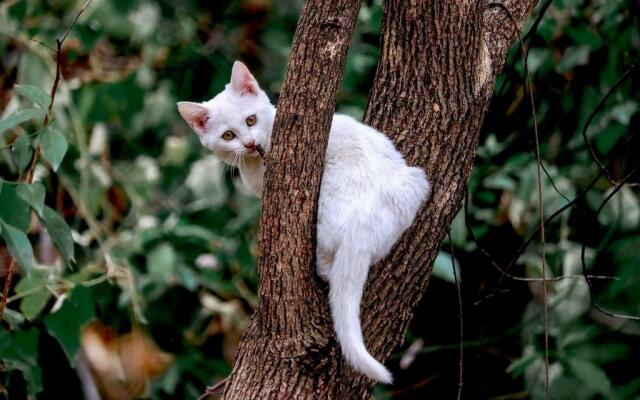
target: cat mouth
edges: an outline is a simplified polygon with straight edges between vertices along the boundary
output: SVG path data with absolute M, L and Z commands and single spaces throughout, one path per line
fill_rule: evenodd
M 255 157 L 259 156 L 259 154 L 257 150 L 257 148 L 250 148 L 252 149 L 248 149 L 244 150 L 242 154 L 240 154 L 241 156 L 250 157 Z

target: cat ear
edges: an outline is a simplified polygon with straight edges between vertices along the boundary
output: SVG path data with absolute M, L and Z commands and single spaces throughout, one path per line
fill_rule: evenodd
M 179 112 L 182 117 L 198 135 L 204 135 L 206 125 L 210 117 L 209 114 L 209 109 L 202 104 L 190 102 L 177 102 Z
M 235 61 L 233 65 L 231 77 L 231 86 L 233 90 L 240 94 L 257 95 L 259 87 L 257 82 L 246 66 L 246 65 L 239 61 Z

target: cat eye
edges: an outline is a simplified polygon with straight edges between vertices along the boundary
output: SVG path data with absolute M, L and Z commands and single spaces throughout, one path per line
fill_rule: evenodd
M 253 126 L 257 121 L 257 119 L 255 115 L 252 115 L 246 118 L 246 124 L 249 126 Z
M 222 138 L 225 140 L 229 141 L 233 139 L 236 135 L 231 131 L 226 131 L 222 134 Z

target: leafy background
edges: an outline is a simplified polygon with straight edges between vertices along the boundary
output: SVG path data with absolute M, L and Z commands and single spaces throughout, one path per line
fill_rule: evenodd
M 83 3 L 71 0 L 11 0 L 0 4 L 0 279 L 5 280 L 11 253 L 20 261 L 19 276 L 9 296 L 0 331 L 0 396 L 13 399 L 82 398 L 126 399 L 131 398 L 194 398 L 229 373 L 237 343 L 257 301 L 255 264 L 258 202 L 239 186 L 237 174 L 205 152 L 176 112 L 175 101 L 208 99 L 226 85 L 233 60 L 244 59 L 276 102 L 301 1 L 295 0 L 190 1 L 94 0 L 77 22 L 62 48 L 62 76 L 49 126 L 42 124 L 55 71 L 55 54 L 32 38 L 54 47 Z M 505 399 L 544 398 L 542 296 L 541 283 L 504 280 L 482 251 L 488 252 L 496 263 L 505 266 L 538 223 L 537 173 L 532 144 L 533 118 L 523 78 L 525 65 L 515 47 L 499 79 L 484 127 L 469 188 L 468 229 L 463 210 L 451 226 L 451 248 L 446 240 L 435 267 L 435 274 L 404 342 L 388 363 L 397 378 L 393 387 L 377 387 L 373 398 L 451 398 L 458 385 L 458 306 L 451 264 L 454 258 L 462 278 L 465 336 L 464 389 L 467 398 Z M 541 154 L 554 186 L 543 176 L 544 209 L 547 216 L 582 192 L 599 171 L 580 135 L 592 111 L 626 69 L 640 58 L 639 2 L 630 0 L 555 0 L 530 39 L 528 60 L 541 140 Z M 550 385 L 553 399 L 640 399 L 640 326 L 635 322 L 609 316 L 591 306 L 588 286 L 583 279 L 565 279 L 549 284 Z M 548 276 L 581 275 L 581 247 L 584 243 L 588 273 L 619 278 L 594 281 L 592 295 L 605 308 L 632 315 L 640 314 L 640 204 L 637 172 L 596 217 L 594 213 L 615 186 L 603 176 L 576 204 L 547 226 Z M 598 157 L 608 164 L 614 181 L 626 176 L 638 162 L 639 90 L 636 68 L 604 104 L 587 130 Z M 361 117 L 377 61 L 380 21 L 380 0 L 366 1 L 360 13 L 339 98 L 338 110 Z M 536 236 L 510 272 L 530 278 L 541 277 L 541 244 Z M 36 144 L 43 150 L 32 185 L 20 184 Z

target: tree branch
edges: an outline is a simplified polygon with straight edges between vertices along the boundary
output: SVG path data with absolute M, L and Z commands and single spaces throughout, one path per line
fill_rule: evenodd
M 81 15 L 85 11 L 91 0 L 87 0 L 82 7 L 76 14 L 74 19 L 65 32 L 62 39 L 56 39 L 57 46 L 55 50 L 56 58 L 56 69 L 54 82 L 50 94 L 50 102 L 43 121 L 43 127 L 48 126 L 61 76 L 61 64 L 62 46 L 69 33 Z M 2 320 L 3 314 L 16 271 L 16 260 L 12 256 L 8 269 L 7 275 L 3 286 L 2 297 L 0 300 L 0 321 Z M 26 183 L 31 184 L 33 180 L 36 166 L 41 152 L 40 145 L 37 144 L 32 156 L 27 172 Z M 48 48 L 52 49 L 51 47 L 34 39 L 30 39 L 39 43 Z M 22 181 L 22 172 L 19 180 Z
M 377 357 L 386 358 L 396 346 L 402 342 L 406 329 L 413 316 L 412 311 L 420 299 L 429 281 L 432 265 L 448 227 L 460 206 L 467 180 L 471 170 L 479 132 L 489 95 L 478 96 L 479 79 L 477 71 L 481 63 L 479 53 L 481 37 L 479 28 L 484 5 L 475 2 L 413 0 L 410 4 L 402 0 L 385 1 L 380 61 L 364 122 L 388 134 L 410 163 L 425 168 L 433 187 L 432 196 L 419 214 L 413 226 L 403 237 L 387 259 L 373 268 L 363 303 L 363 323 L 367 345 Z M 362 399 L 370 389 L 362 383 L 359 394 Z
M 384 8 L 381 56 L 364 122 L 388 134 L 407 158 L 408 163 L 424 167 L 433 185 L 433 194 L 418 216 L 412 228 L 404 236 L 387 259 L 373 269 L 363 300 L 363 323 L 367 345 L 377 357 L 386 358 L 403 339 L 414 309 L 428 284 L 433 263 L 447 228 L 460 207 L 472 165 L 482 122 L 488 105 L 494 80 L 504 62 L 492 62 L 488 73 L 486 58 L 503 59 L 513 39 L 499 37 L 483 51 L 482 47 L 488 34 L 477 27 L 488 26 L 497 35 L 501 34 L 500 23 L 492 19 L 502 17 L 492 12 L 487 14 L 484 3 L 449 1 L 417 1 L 387 0 Z M 352 377 L 359 390 L 358 395 L 363 399 L 370 390 L 360 377 Z M 518 14 L 522 19 L 531 6 L 514 1 L 518 6 Z
M 261 221 L 259 307 L 243 340 L 224 395 L 225 399 L 263 398 L 268 399 L 348 399 L 369 397 L 373 382 L 351 370 L 344 362 L 333 336 L 324 287 L 319 282 L 312 264 L 314 247 L 316 205 L 330 122 L 347 47 L 360 4 L 360 0 L 310 1 L 305 3 L 295 36 L 275 123 L 271 150 L 267 155 L 267 174 Z M 472 165 L 481 125 L 488 105 L 495 76 L 499 70 L 491 60 L 503 58 L 510 44 L 500 36 L 487 46 L 484 27 L 495 26 L 493 18 L 505 18 L 493 11 L 487 15 L 485 1 L 431 0 L 386 0 L 384 4 L 380 59 L 365 118 L 366 123 L 388 134 L 409 163 L 425 168 L 433 188 L 432 196 L 423 207 L 413 226 L 401 239 L 387 259 L 372 268 L 362 305 L 362 324 L 367 347 L 379 359 L 385 359 L 402 340 L 413 311 L 428 283 L 433 262 L 449 225 L 460 207 Z M 503 31 L 497 26 L 486 31 L 498 35 Z M 524 18 L 525 8 L 519 9 L 518 15 Z
M 491 61 L 491 69 L 494 76 L 498 74 L 502 69 L 504 65 L 506 53 L 516 39 L 516 35 L 511 18 L 505 10 L 500 6 L 496 6 L 496 4 L 502 4 L 511 14 L 518 23 L 518 29 L 521 29 L 528 16 L 538 2 L 538 0 L 487 0 L 483 18 L 482 30 L 484 39 L 484 44 L 488 51 L 488 55 Z
M 223 397 L 227 399 L 262 398 L 269 389 L 274 398 L 297 398 L 301 390 L 318 390 L 316 378 L 319 371 L 312 372 L 307 379 L 288 372 L 288 368 L 305 369 L 305 365 L 298 363 L 308 361 L 309 354 L 322 352 L 332 338 L 332 325 L 328 309 L 324 287 L 316 275 L 313 263 L 315 254 L 315 225 L 317 201 L 328 135 L 335 107 L 335 98 L 341 79 L 346 55 L 362 0 L 308 0 L 304 4 L 293 41 L 292 50 L 285 76 L 273 129 L 271 147 L 265 160 L 267 167 L 260 225 L 259 248 L 261 256 L 259 266 L 260 283 L 258 288 L 259 302 L 258 308 L 244 337 Z M 265 370 L 269 371 L 271 385 L 264 380 Z

